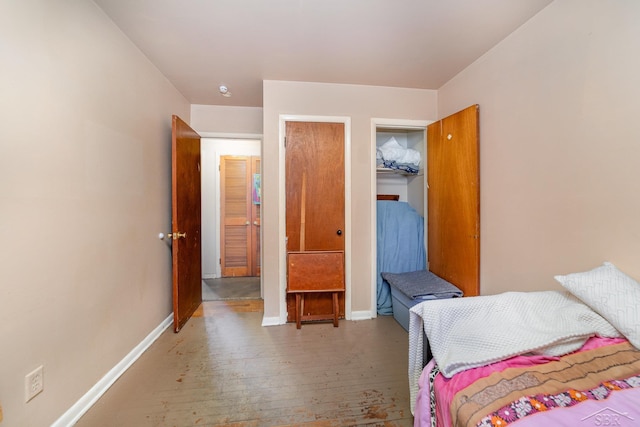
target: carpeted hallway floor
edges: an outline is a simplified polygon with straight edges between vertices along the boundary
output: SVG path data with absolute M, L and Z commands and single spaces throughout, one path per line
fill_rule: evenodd
M 260 286 L 260 277 L 230 277 L 228 278 L 203 279 L 202 284 L 202 293 L 203 301 L 239 300 L 244 299 L 261 299 Z

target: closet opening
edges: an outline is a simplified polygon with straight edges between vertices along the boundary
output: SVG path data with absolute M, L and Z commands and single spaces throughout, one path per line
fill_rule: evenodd
M 389 285 L 383 281 L 380 273 L 408 273 L 427 270 L 458 288 L 464 296 L 480 295 L 480 191 L 479 158 L 479 106 L 475 104 L 435 122 L 398 122 L 372 119 L 372 142 L 376 148 L 375 153 L 393 148 L 421 152 L 419 169 L 408 174 L 399 167 L 392 167 L 376 158 L 376 167 L 372 167 L 372 187 L 377 193 L 372 199 L 372 243 L 373 263 L 372 307 L 376 307 L 376 315 L 393 313 L 388 304 Z M 399 205 L 403 203 L 412 209 L 413 220 L 396 219 L 377 204 Z M 397 196 L 398 202 L 378 201 L 377 194 Z M 401 253 L 388 261 L 386 254 Z M 415 221 L 416 215 L 421 215 L 422 223 Z M 384 219 L 392 219 L 385 225 Z M 378 163 L 384 167 L 378 170 Z
M 427 260 L 427 202 L 426 185 L 427 164 L 426 160 L 427 146 L 426 128 L 432 122 L 426 121 L 372 119 L 372 141 L 375 155 L 372 182 L 374 193 L 372 211 L 372 270 L 374 279 L 372 285 L 372 316 L 393 314 L 390 289 L 383 282 L 380 272 L 402 272 L 428 269 Z

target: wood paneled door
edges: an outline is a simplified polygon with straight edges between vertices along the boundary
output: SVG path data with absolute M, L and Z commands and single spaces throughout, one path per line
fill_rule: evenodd
M 172 230 L 171 234 L 172 244 L 173 295 L 174 332 L 178 332 L 185 324 L 202 302 L 201 233 L 201 195 L 200 136 L 183 121 L 175 115 L 172 118 Z
M 345 130 L 345 123 L 287 121 L 285 125 L 285 152 L 286 222 L 287 252 L 306 251 L 345 251 L 344 229 L 345 223 L 345 168 L 344 162 Z M 332 293 L 319 293 L 305 296 L 304 315 L 310 316 L 333 312 Z M 293 321 L 296 307 L 294 295 L 287 295 L 288 321 Z M 344 291 L 339 298 L 340 317 L 344 317 L 345 310 Z
M 466 297 L 479 295 L 480 243 L 479 154 L 478 105 L 474 105 L 428 126 L 427 134 L 428 254 L 429 270 L 460 288 Z
M 221 272 L 223 277 L 250 276 L 260 276 L 260 208 L 261 204 L 260 183 L 260 158 L 255 156 L 221 156 L 220 161 L 221 217 Z

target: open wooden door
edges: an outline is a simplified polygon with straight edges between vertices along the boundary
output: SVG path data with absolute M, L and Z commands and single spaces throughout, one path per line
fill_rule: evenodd
M 173 297 L 174 331 L 178 332 L 192 315 L 202 302 L 201 243 L 201 191 L 200 158 L 200 136 L 175 114 L 172 118 L 172 231 L 173 283 Z
M 344 157 L 345 123 L 305 122 L 288 121 L 286 125 L 286 152 L 285 167 L 287 252 L 310 251 L 345 251 L 344 229 L 345 221 L 345 186 Z M 333 312 L 334 308 L 332 293 L 319 293 L 305 296 L 304 315 L 310 316 Z M 296 304 L 295 296 L 287 295 L 288 322 L 295 320 Z M 344 291 L 339 296 L 339 316 L 344 318 L 345 310 Z
M 428 240 L 428 256 L 429 270 L 460 288 L 466 296 L 479 295 L 480 219 L 479 180 L 479 139 L 478 122 L 479 108 L 477 104 L 427 126 L 427 146 Z

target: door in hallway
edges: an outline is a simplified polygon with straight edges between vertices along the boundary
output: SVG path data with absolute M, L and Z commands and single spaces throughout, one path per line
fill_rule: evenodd
M 172 118 L 172 233 L 173 301 L 174 331 L 178 332 L 184 325 L 202 302 L 201 233 L 201 197 L 200 136 L 175 114 Z
M 221 218 L 221 235 L 220 239 L 221 253 L 221 272 L 223 277 L 248 276 L 260 276 L 260 219 L 261 191 L 260 158 L 256 156 L 221 156 L 220 160 Z

